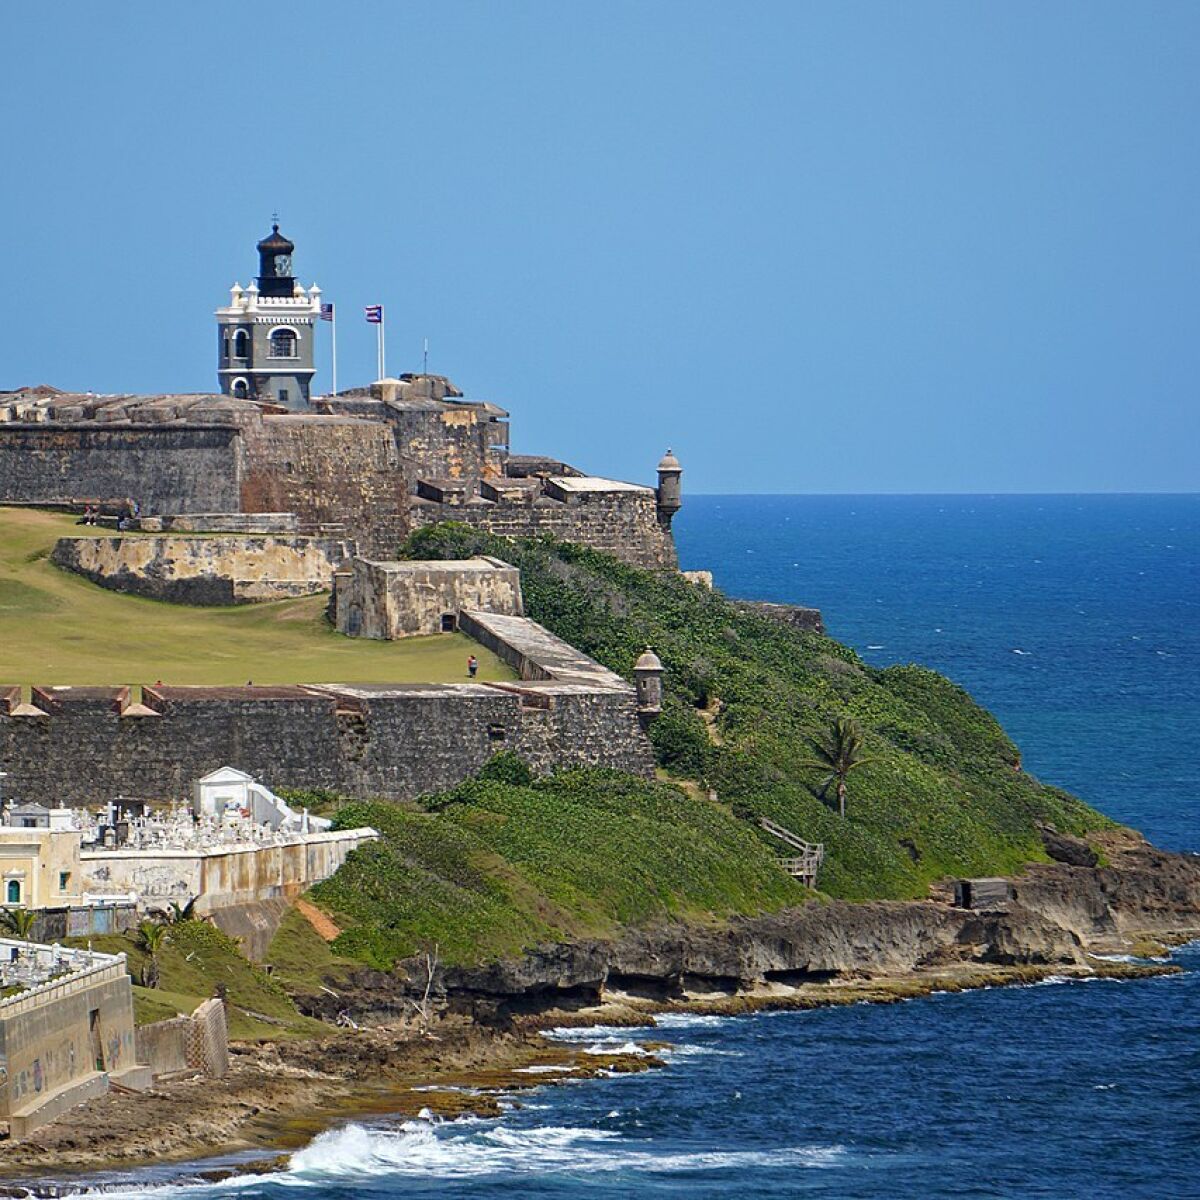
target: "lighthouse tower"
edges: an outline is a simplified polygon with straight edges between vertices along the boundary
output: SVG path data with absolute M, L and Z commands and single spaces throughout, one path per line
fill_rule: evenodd
M 276 222 L 270 235 L 258 242 L 259 272 L 257 279 L 244 289 L 237 283 L 232 286 L 229 306 L 216 310 L 218 329 L 218 373 L 221 393 L 299 410 L 307 409 L 314 370 L 314 332 L 320 313 L 320 290 L 315 284 L 306 291 L 293 277 L 294 244 L 281 233 Z

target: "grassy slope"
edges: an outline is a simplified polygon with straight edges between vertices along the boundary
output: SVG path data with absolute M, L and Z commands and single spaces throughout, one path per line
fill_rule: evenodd
M 328 1027 L 300 1015 L 280 984 L 242 956 L 236 943 L 207 922 L 195 921 L 172 926 L 166 944 L 159 954 L 160 976 L 158 989 L 134 986 L 135 1016 L 139 1025 L 193 1011 L 204 999 L 211 997 L 217 984 L 224 984 L 228 992 L 230 1036 L 243 1039 L 307 1036 L 322 1032 Z M 71 940 L 72 945 L 90 943 L 93 949 L 106 953 L 127 953 L 129 970 L 135 980 L 140 980 L 146 957 L 135 934 L 111 935 Z
M 1021 772 L 1017 750 L 993 718 L 944 677 L 918 667 L 868 668 L 846 646 L 743 611 L 726 599 L 676 578 L 654 576 L 579 547 L 502 541 L 459 528 L 443 527 L 416 535 L 408 548 L 415 557 L 454 557 L 481 550 L 520 565 L 528 614 L 627 677 L 643 646 L 652 644 L 667 666 L 667 706 L 652 732 L 660 761 L 681 780 L 699 780 L 718 791 L 718 804 L 694 786 L 651 785 L 600 772 L 567 773 L 526 786 L 494 780 L 470 783 L 415 810 L 390 806 L 353 806 L 338 816 L 341 824 L 368 821 L 385 833 L 381 843 L 363 850 L 313 895 L 344 924 L 337 951 L 380 965 L 436 942 L 449 960 L 491 957 L 559 935 L 596 934 L 669 916 L 758 912 L 804 899 L 804 889 L 778 871 L 772 860 L 783 848 L 756 827 L 765 814 L 828 849 L 819 887 L 827 894 L 849 898 L 920 896 L 939 877 L 1009 872 L 1045 856 L 1036 826 L 1042 820 L 1080 834 L 1112 823 L 1080 801 Z M 846 821 L 816 795 L 817 776 L 803 765 L 812 739 L 842 712 L 861 720 L 874 761 L 852 775 Z M 716 719 L 713 739 L 698 713 L 702 706 Z
M 543 940 L 612 934 L 621 926 L 643 924 L 673 916 L 695 919 L 782 907 L 802 901 L 807 891 L 775 867 L 772 853 L 749 827 L 718 804 L 688 796 L 674 786 L 637 780 L 611 771 L 566 772 L 525 785 L 479 778 L 436 800 L 436 813 L 383 803 L 350 805 L 338 813 L 339 826 L 370 824 L 384 835 L 381 841 L 354 852 L 348 864 L 311 894 L 346 930 L 333 944 L 337 952 L 385 968 L 399 958 L 436 943 L 445 961 L 462 962 L 511 954 Z
M 173 684 L 217 684 L 325 682 L 443 682 L 464 678 L 467 655 L 477 653 L 481 679 L 512 679 L 512 672 L 494 656 L 459 634 L 388 642 L 343 638 L 323 620 L 326 596 L 234 607 L 195 607 L 168 604 L 108 591 L 51 565 L 47 558 L 57 537 L 92 532 L 57 513 L 0 508 L 0 683 L 137 685 L 161 679 Z

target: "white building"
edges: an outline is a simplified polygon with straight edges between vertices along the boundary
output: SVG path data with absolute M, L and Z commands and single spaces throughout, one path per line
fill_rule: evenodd
M 308 833 L 328 830 L 331 826 L 331 820 L 310 816 L 306 808 L 299 813 L 248 774 L 229 766 L 224 766 L 197 780 L 194 786 L 193 810 L 197 817 L 209 817 L 220 820 L 241 818 L 286 833 Z

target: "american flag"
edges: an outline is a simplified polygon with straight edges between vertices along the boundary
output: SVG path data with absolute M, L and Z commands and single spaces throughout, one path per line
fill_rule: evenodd
M 365 307 L 365 316 L 367 323 L 376 324 L 382 324 L 383 320 L 383 305 L 373 305 Z
M 320 307 L 320 319 L 326 321 L 334 321 L 334 303 L 322 303 Z

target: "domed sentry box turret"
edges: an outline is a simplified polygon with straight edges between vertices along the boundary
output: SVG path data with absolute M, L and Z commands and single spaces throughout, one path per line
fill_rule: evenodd
M 681 489 L 682 467 L 670 448 L 658 463 L 657 515 L 660 524 L 669 530 L 673 516 L 682 506 Z
M 652 723 L 662 712 L 663 683 L 664 668 L 659 658 L 648 646 L 634 665 L 634 677 L 639 718 L 644 728 Z

